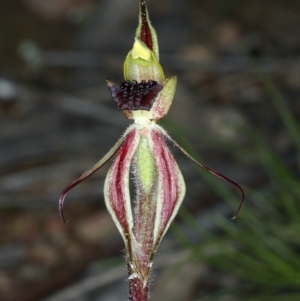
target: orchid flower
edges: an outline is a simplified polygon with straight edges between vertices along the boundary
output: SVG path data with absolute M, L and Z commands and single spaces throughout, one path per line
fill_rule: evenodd
M 134 121 L 108 153 L 94 166 L 72 182 L 63 190 L 59 202 L 59 210 L 64 222 L 63 205 L 66 194 L 74 187 L 94 173 L 116 154 L 115 158 L 107 174 L 104 186 L 104 195 L 107 208 L 125 243 L 129 283 L 129 295 L 131 301 L 148 301 L 148 284 L 153 258 L 162 239 L 177 213 L 185 195 L 186 188 L 183 177 L 166 143 L 168 141 L 172 143 L 197 165 L 214 175 L 227 181 L 238 187 L 242 194 L 242 199 L 235 218 L 239 212 L 244 200 L 244 193 L 240 186 L 226 177 L 195 160 L 156 123 L 160 119 L 166 115 L 172 102 L 176 86 L 176 77 L 165 78 L 163 70 L 159 62 L 159 53 L 156 33 L 149 20 L 145 0 L 140 0 L 139 21 L 133 46 L 126 58 L 124 65 L 124 76 L 125 80 L 118 85 L 107 79 L 107 84 L 113 100 L 119 109 L 123 111 L 125 117 Z M 132 201 L 129 185 L 131 173 L 134 177 L 135 195 Z

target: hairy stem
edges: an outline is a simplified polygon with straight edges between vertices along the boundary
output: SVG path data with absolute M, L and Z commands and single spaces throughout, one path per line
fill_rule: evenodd
M 145 284 L 143 283 L 139 277 L 135 277 L 135 275 L 129 265 L 128 265 L 129 285 L 129 300 L 132 301 L 148 301 L 148 297 L 149 287 L 148 282 Z

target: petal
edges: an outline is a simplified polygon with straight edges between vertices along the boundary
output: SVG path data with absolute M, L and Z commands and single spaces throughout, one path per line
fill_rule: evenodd
M 103 158 L 99 161 L 89 170 L 85 172 L 80 176 L 73 181 L 68 185 L 66 187 L 62 192 L 59 199 L 59 211 L 61 216 L 64 221 L 65 222 L 67 221 L 66 220 L 64 216 L 63 209 L 64 201 L 67 194 L 70 190 L 76 186 L 81 182 L 93 174 L 99 169 L 115 154 L 122 144 L 123 143 L 130 128 L 125 132 L 125 133 L 110 150 Z
M 164 140 L 162 133 L 162 128 L 156 125 L 156 129 L 152 131 L 150 140 L 149 138 L 149 144 L 156 162 L 158 173 L 158 175 L 157 209 L 154 230 L 154 247 L 153 245 L 154 252 L 168 228 L 170 224 L 176 215 L 185 195 L 185 185 L 183 177 L 179 169 L 177 164 L 169 150 Z
M 192 161 L 197 165 L 203 169 L 207 171 L 215 176 L 224 180 L 228 182 L 237 187 L 240 191 L 242 195 L 242 197 L 238 208 L 236 214 L 231 218 L 234 219 L 238 216 L 238 215 L 240 211 L 245 200 L 245 195 L 243 190 L 240 185 L 218 172 L 199 162 L 189 154 L 173 139 L 167 134 L 165 130 L 161 129 L 164 136 L 169 140 L 182 152 Z
M 139 142 L 140 137 L 138 132 L 134 126 L 132 126 L 125 139 L 107 175 L 104 186 L 104 195 L 107 208 L 111 215 L 124 240 L 126 247 L 128 247 L 130 238 L 132 235 L 133 222 L 129 186 L 129 175 L 131 162 Z

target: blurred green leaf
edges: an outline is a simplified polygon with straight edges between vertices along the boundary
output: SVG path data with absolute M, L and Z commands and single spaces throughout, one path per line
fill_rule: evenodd
M 212 145 L 224 148 L 236 156 L 261 167 L 263 172 L 270 180 L 261 188 L 248 188 L 246 195 L 249 202 L 246 202 L 238 219 L 234 222 L 223 216 L 211 214 L 211 222 L 215 228 L 213 232 L 203 228 L 187 209 L 183 208 L 180 213 L 181 218 L 191 233 L 199 236 L 199 242 L 191 242 L 181 230 L 179 226 L 172 226 L 173 232 L 178 238 L 180 243 L 190 249 L 192 256 L 212 266 L 235 276 L 244 286 L 221 291 L 201 298 L 201 301 L 217 300 L 228 295 L 235 296 L 235 300 L 263 300 L 288 301 L 300 300 L 300 208 L 299 204 L 300 192 L 299 177 L 271 148 L 261 134 L 249 127 L 239 128 L 247 140 L 248 147 L 244 147 L 232 142 L 224 141 L 205 135 Z M 268 93 L 297 149 L 299 159 L 300 151 L 300 127 L 281 94 L 270 78 L 260 72 L 254 61 L 248 58 L 257 75 Z M 236 191 L 231 190 L 218 179 L 196 167 L 205 182 L 214 190 L 217 195 L 232 206 L 237 206 L 238 200 Z M 176 125 L 168 119 L 165 125 L 174 137 L 192 156 L 201 161 L 199 156 L 185 137 L 183 131 L 190 133 L 197 133 L 201 136 L 199 129 L 192 129 L 186 126 Z

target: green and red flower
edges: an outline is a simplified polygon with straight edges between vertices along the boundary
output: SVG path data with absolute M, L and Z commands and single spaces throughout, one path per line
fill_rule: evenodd
M 134 121 L 108 153 L 93 167 L 71 183 L 63 190 L 59 202 L 59 209 L 64 221 L 63 206 L 65 197 L 69 190 L 94 173 L 116 154 L 115 158 L 109 170 L 105 181 L 104 190 L 105 203 L 125 243 L 130 285 L 130 300 L 140 301 L 148 299 L 148 284 L 153 258 L 164 235 L 176 215 L 185 195 L 185 185 L 183 177 L 166 143 L 170 141 L 195 163 L 209 172 L 233 184 L 239 188 L 242 194 L 242 199 L 237 215 L 244 200 L 244 193 L 239 185 L 217 172 L 198 162 L 176 143 L 156 122 L 166 115 L 172 103 L 176 87 L 176 76 L 165 79 L 164 73 L 159 61 L 158 43 L 156 33 L 149 20 L 148 14 L 144 0 L 140 0 L 139 22 L 132 50 L 128 53 L 124 65 L 124 75 L 125 81 L 117 85 L 107 79 L 108 88 L 114 101 L 119 109 L 123 111 L 125 117 Z M 135 195 L 132 201 L 129 185 L 130 187 L 130 175 L 134 176 Z

